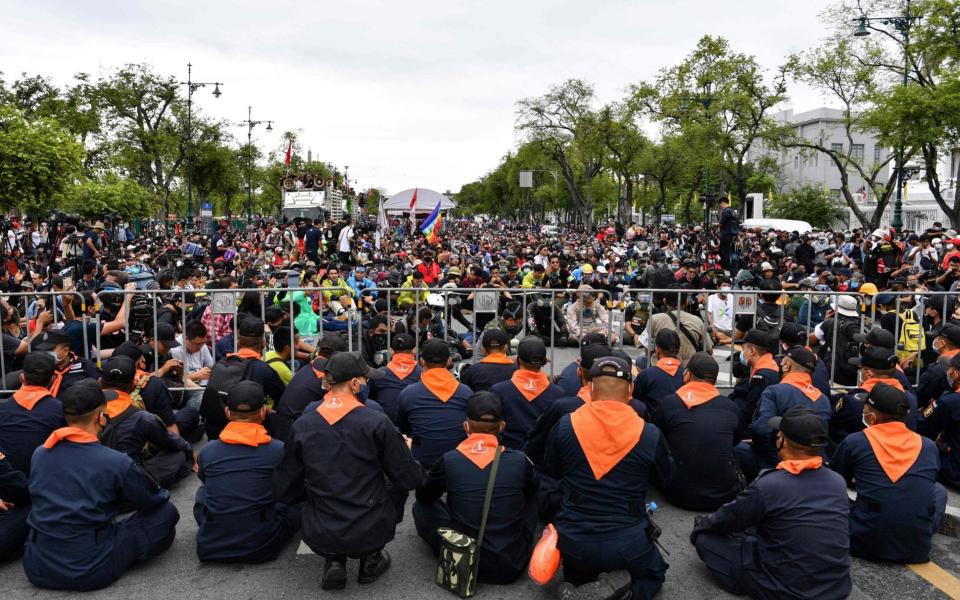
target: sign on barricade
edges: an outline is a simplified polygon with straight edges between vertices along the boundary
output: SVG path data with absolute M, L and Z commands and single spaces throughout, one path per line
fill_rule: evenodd
M 211 312 L 214 314 L 235 314 L 237 309 L 236 298 L 233 292 L 215 292 L 211 294 Z
M 482 291 L 477 291 L 474 295 L 474 312 L 481 313 L 497 313 L 498 311 L 499 303 L 498 292 Z

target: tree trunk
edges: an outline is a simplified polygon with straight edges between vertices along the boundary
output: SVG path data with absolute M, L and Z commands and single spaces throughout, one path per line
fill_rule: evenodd
M 625 192 L 623 198 L 619 198 L 618 211 L 618 219 L 625 229 L 632 220 L 632 216 L 634 189 L 634 182 L 632 177 L 625 177 Z
M 939 153 L 935 145 L 931 144 L 923 144 L 922 151 L 924 158 L 924 167 L 929 189 L 935 200 L 946 215 L 950 222 L 950 227 L 955 230 L 960 229 L 960 194 L 955 192 L 954 202 L 952 208 L 947 202 L 942 193 L 940 186 L 939 176 L 937 172 L 937 164 L 939 157 Z M 955 188 L 960 188 L 960 184 L 955 184 Z M 958 166 L 958 174 L 960 174 L 960 166 Z

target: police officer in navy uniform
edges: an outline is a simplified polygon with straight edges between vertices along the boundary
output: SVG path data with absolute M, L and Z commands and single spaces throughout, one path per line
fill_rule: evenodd
M 896 340 L 894 334 L 878 326 L 874 326 L 868 333 L 858 334 L 853 336 L 854 341 L 860 343 L 860 354 L 863 355 L 866 349 L 872 347 L 881 347 L 896 352 Z M 915 397 L 916 393 L 913 387 L 913 383 L 903 370 L 898 364 L 893 375 L 900 383 L 907 394 Z
M 481 342 L 485 356 L 465 369 L 461 374 L 460 381 L 474 391 L 487 391 L 494 385 L 503 381 L 508 381 L 517 368 L 516 363 L 507 356 L 510 339 L 502 329 L 490 329 L 483 332 Z
M 674 464 L 664 437 L 656 426 L 643 420 L 629 404 L 632 380 L 632 364 L 620 357 L 608 356 L 593 361 L 589 374 L 592 400 L 561 419 L 550 435 L 545 458 L 547 472 L 561 483 L 562 500 L 555 522 L 558 535 L 558 547 L 564 559 L 564 578 L 572 585 L 582 585 L 595 580 L 603 572 L 627 570 L 631 577 L 630 589 L 634 599 L 650 599 L 661 589 L 667 567 L 659 551 L 646 534 L 649 523 L 646 507 L 646 491 L 649 484 L 663 485 L 673 476 Z
M 424 473 L 387 416 L 360 403 L 356 396 L 367 380 L 382 377 L 382 373 L 369 367 L 357 354 L 339 352 L 327 360 L 325 376 L 331 387 L 316 409 L 307 411 L 295 422 L 274 480 L 274 494 L 277 501 L 290 505 L 305 501 L 302 513 L 303 541 L 316 553 L 325 558 L 322 589 L 343 589 L 346 585 L 346 561 L 348 557 L 360 559 L 358 582 L 364 584 L 375 582 L 389 567 L 391 560 L 384 547 L 395 536 L 397 505 L 390 496 L 389 481 L 393 490 L 406 491 L 415 489 L 424 482 Z
M 733 373 L 738 381 L 729 397 L 737 404 L 742 422 L 748 424 L 753 422 L 762 392 L 769 386 L 780 383 L 780 369 L 772 354 L 772 348 L 776 346 L 776 340 L 768 333 L 752 328 L 745 335 L 742 342 L 742 348 L 739 354 L 739 363 L 733 365 Z
M 700 557 L 723 589 L 734 594 L 745 594 L 753 598 L 816 598 L 820 600 L 839 600 L 848 596 L 852 588 L 849 567 L 849 502 L 844 478 L 824 466 L 821 454 L 827 443 L 827 426 L 817 413 L 798 405 L 787 412 L 770 420 L 770 427 L 778 431 L 777 442 L 782 460 L 775 469 L 765 470 L 734 500 L 707 517 L 697 517 L 691 539 Z
M 46 352 L 31 352 L 24 357 L 23 368 L 19 375 L 20 387 L 7 402 L 0 404 L 0 436 L 8 462 L 26 476 L 30 474 L 30 461 L 34 451 L 46 440 L 53 431 L 65 425 L 61 402 L 50 394 L 49 387 L 52 380 L 55 367 L 55 359 Z
M 457 381 L 449 371 L 452 363 L 449 344 L 441 340 L 431 339 L 422 346 L 420 362 L 423 370 L 419 381 L 407 387 L 400 393 L 397 425 L 400 432 L 412 438 L 413 456 L 423 465 L 430 466 L 446 452 L 455 448 L 465 437 L 462 425 L 465 417 L 466 400 L 473 392 L 469 387 Z
M 202 561 L 257 563 L 274 560 L 290 538 L 300 527 L 300 505 L 288 505 L 275 502 L 273 496 L 273 474 L 283 456 L 283 443 L 270 437 L 263 424 L 267 412 L 265 396 L 261 385 L 251 381 L 241 381 L 228 392 L 225 410 L 228 422 L 218 439 L 207 444 L 198 455 L 198 476 L 203 484 L 196 492 L 194 514 L 198 527 L 196 546 L 198 558 Z
M 151 559 L 166 550 L 172 543 L 180 513 L 169 500 L 169 492 L 161 488 L 127 455 L 101 445 L 98 436 L 108 421 L 106 397 L 95 380 L 74 383 L 61 397 L 67 426 L 54 431 L 33 456 L 29 486 L 32 508 L 28 521 L 31 530 L 27 539 L 23 561 L 24 570 L 29 580 L 37 587 L 83 591 L 104 588 L 119 578 L 133 564 Z M 129 518 L 118 520 L 121 505 L 136 511 Z
M 851 554 L 875 561 L 916 564 L 928 561 L 933 536 L 943 520 L 948 493 L 936 480 L 940 465 L 937 447 L 934 442 L 909 430 L 905 423 L 910 407 L 905 392 L 879 382 L 866 397 L 862 417 L 867 429 L 851 434 L 842 442 L 831 460 L 830 467 L 856 488 L 857 498 L 852 504 L 850 519 Z
M 135 366 L 127 355 L 109 359 L 104 365 L 101 382 L 108 401 L 106 413 L 110 418 L 101 435 L 101 441 L 104 445 L 127 454 L 163 487 L 168 488 L 177 481 L 188 475 L 193 461 L 192 446 L 185 440 L 165 427 L 159 417 L 134 405 L 130 393 L 134 388 Z
M 56 353 L 56 364 L 53 377 L 49 387 L 51 395 L 58 398 L 71 386 L 75 383 L 86 379 L 98 379 L 100 374 L 95 364 L 88 360 L 73 354 L 70 349 L 70 337 L 60 329 L 48 329 L 38 343 L 32 347 L 36 351 Z M 19 387 L 19 372 L 12 372 L 7 374 L 6 379 L 9 389 L 15 389 Z
M 27 519 L 30 512 L 30 503 L 27 478 L 24 473 L 14 466 L 0 447 L 0 563 L 18 558 L 22 554 L 24 542 L 28 532 Z
M 805 328 L 801 325 L 793 322 L 786 322 L 781 326 L 779 337 L 782 355 L 777 357 L 778 361 L 791 349 L 797 347 L 806 347 L 808 340 L 808 335 Z M 828 399 L 832 397 L 832 392 L 830 384 L 830 375 L 825 362 L 814 355 L 816 359 L 816 365 L 811 375 L 813 386 L 820 390 Z
M 149 351 L 149 347 L 139 346 L 130 341 L 125 341 L 112 351 L 111 357 L 127 356 L 132 360 L 136 369 L 134 380 L 134 389 L 131 393 L 131 398 L 145 410 L 157 416 L 169 430 L 185 438 L 194 433 L 198 428 L 199 413 L 195 410 L 191 412 L 196 418 L 189 421 L 183 421 L 185 426 L 182 430 L 179 426 L 183 417 L 179 418 L 173 409 L 173 400 L 166 385 L 160 378 L 150 374 L 147 370 L 153 366 L 147 362 L 147 356 L 145 351 Z
M 816 357 L 811 351 L 803 347 L 794 347 L 782 358 L 780 366 L 781 372 L 780 383 L 769 386 L 762 391 L 757 410 L 757 414 L 750 427 L 751 443 L 743 442 L 734 450 L 742 472 L 748 481 L 754 480 L 760 470 L 774 468 L 778 461 L 778 452 L 775 432 L 767 425 L 773 416 L 782 416 L 796 405 L 811 409 L 828 425 L 833 414 L 833 407 L 828 397 L 813 385 L 811 376 L 816 364 Z
M 557 400 L 564 396 L 563 390 L 558 386 L 551 383 L 549 377 L 541 370 L 547 362 L 547 352 L 545 344 L 539 336 L 528 336 L 519 342 L 517 349 L 518 368 L 511 376 L 510 380 L 501 382 L 493 386 L 490 390 L 498 396 L 502 404 L 506 425 L 502 435 L 502 442 L 509 448 L 522 449 L 528 435 L 541 415 Z
M 642 370 L 634 383 L 633 398 L 642 401 L 650 412 L 657 408 L 661 399 L 675 392 L 683 383 L 683 377 L 684 369 L 679 358 L 681 343 L 679 335 L 674 329 L 662 329 L 656 333 L 655 341 L 656 363 Z
M 960 391 L 960 353 L 950 359 L 946 375 L 948 379 L 948 391 L 930 404 L 922 413 L 922 417 L 917 427 L 918 433 L 937 442 L 941 464 L 938 479 L 955 487 L 960 487 Z
M 719 249 L 721 264 L 724 269 L 729 270 L 733 269 L 732 258 L 734 250 L 734 242 L 738 233 L 739 225 L 739 218 L 737 213 L 730 205 L 729 199 L 725 197 L 721 197 L 719 201 L 720 214 L 719 215 L 719 230 L 720 236 Z
M 416 341 L 412 335 L 404 333 L 397 333 L 391 340 L 391 355 L 389 363 L 380 369 L 385 377 L 369 382 L 369 398 L 377 402 L 392 421 L 396 423 L 399 410 L 399 393 L 408 386 L 419 381 L 422 369 L 417 363 L 415 352 Z
M 317 344 L 317 357 L 308 365 L 297 370 L 292 379 L 285 389 L 280 401 L 279 406 L 275 406 L 275 412 L 270 420 L 270 433 L 274 438 L 285 442 L 289 436 L 293 423 L 303 414 L 304 410 L 310 403 L 320 400 L 326 392 L 323 386 L 323 373 L 326 360 L 335 353 L 347 350 L 346 340 L 338 333 L 326 333 Z
M 932 348 L 939 355 L 936 363 L 924 369 L 919 378 L 916 390 L 918 404 L 921 409 L 925 408 L 934 400 L 950 389 L 946 374 L 950 359 L 960 352 L 960 326 L 948 322 L 938 330 L 932 342 Z
M 418 535 L 428 543 L 435 554 L 439 553 L 441 544 L 437 529 L 441 527 L 450 528 L 476 538 L 479 530 L 490 468 L 500 442 L 498 438 L 505 429 L 504 413 L 500 399 L 491 392 L 476 392 L 468 398 L 464 428 L 468 437 L 454 450 L 449 451 L 429 469 L 426 483 L 417 490 L 413 513 Z M 487 583 L 509 585 L 525 572 L 532 551 L 537 517 L 536 495 L 538 479 L 533 466 L 524 454 L 514 449 L 504 447 L 499 464 L 482 547 L 480 551 L 478 580 Z M 446 502 L 440 499 L 446 493 Z
M 674 478 L 660 489 L 671 503 L 689 510 L 715 510 L 735 497 L 741 488 L 732 449 L 741 438 L 741 425 L 736 405 L 720 393 L 715 386 L 720 367 L 713 357 L 703 352 L 697 352 L 689 361 L 684 372 L 684 384 L 674 393 L 664 397 L 656 410 L 652 411 L 649 420 L 660 429 L 671 449 L 677 467 Z
M 582 386 L 579 361 L 573 361 L 564 367 L 558 377 L 556 383 L 563 389 L 565 396 L 576 396 Z M 609 341 L 605 335 L 600 333 L 592 333 L 584 336 L 580 344 L 581 354 L 584 349 L 592 345 L 601 345 L 609 348 Z

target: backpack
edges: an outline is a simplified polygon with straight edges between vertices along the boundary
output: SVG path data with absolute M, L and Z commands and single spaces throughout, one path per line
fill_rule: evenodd
M 860 357 L 860 345 L 853 337 L 859 333 L 860 328 L 858 319 L 841 319 L 837 333 L 837 346 L 835 350 L 835 354 L 839 359 L 836 365 L 836 369 L 848 371 L 857 369 L 849 363 L 849 359 Z
M 897 353 L 898 359 L 902 360 L 907 356 L 917 352 L 919 361 L 919 352 L 926 347 L 925 333 L 921 325 L 917 320 L 913 310 L 908 309 L 899 315 L 901 323 Z
M 102 430 L 98 436 L 101 444 L 109 448 L 116 449 L 117 440 L 116 437 L 118 425 L 141 410 L 136 405 L 132 404 L 116 416 L 111 418 L 107 425 Z
M 204 418 L 208 439 L 212 440 L 218 438 L 220 432 L 228 424 L 224 413 L 225 401 L 230 389 L 239 382 L 250 379 L 254 359 L 248 359 L 237 356 L 228 356 L 215 364 L 212 370 L 201 400 L 200 413 Z
M 187 313 L 186 322 L 201 320 L 203 313 L 207 306 L 210 306 L 211 301 L 208 295 L 203 297 L 197 298 L 196 302 L 191 310 Z

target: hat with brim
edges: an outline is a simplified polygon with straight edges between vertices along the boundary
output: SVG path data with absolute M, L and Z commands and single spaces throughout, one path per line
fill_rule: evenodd
M 105 225 L 100 221 L 96 221 L 92 226 L 92 228 L 96 229 L 105 230 Z
M 831 307 L 841 315 L 854 317 L 858 316 L 857 305 L 857 301 L 853 296 L 845 295 L 840 295 L 831 302 Z

